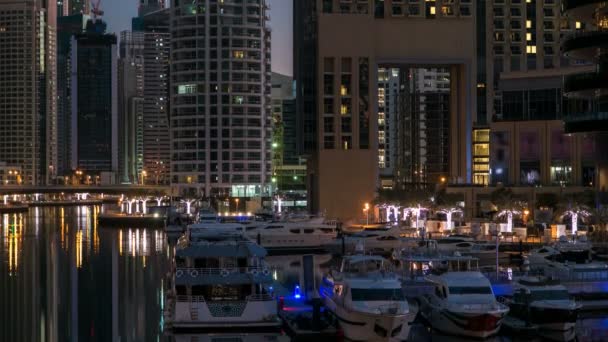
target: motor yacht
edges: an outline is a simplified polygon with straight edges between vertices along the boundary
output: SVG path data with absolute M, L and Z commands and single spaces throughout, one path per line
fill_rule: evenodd
M 591 245 L 583 236 L 577 240 L 569 240 L 565 237 L 561 237 L 557 243 L 551 246 L 545 246 L 532 250 L 528 257 L 531 270 L 540 270 L 547 276 L 558 279 L 562 282 L 573 281 L 604 281 L 608 280 L 608 263 L 597 261 L 593 261 L 591 257 Z
M 363 245 L 365 250 L 376 253 L 389 253 L 394 250 L 399 250 L 414 246 L 417 240 L 410 238 L 405 238 L 401 237 L 401 229 L 398 227 L 394 227 L 388 230 L 366 230 L 337 237 L 324 245 L 325 250 L 334 254 L 340 254 L 344 252 L 344 254 L 354 253 L 357 245 Z
M 489 280 L 479 272 L 447 272 L 440 275 L 429 275 L 426 279 L 434 284 L 434 293 L 426 294 L 419 297 L 421 305 L 420 313 L 429 323 L 433 329 L 445 334 L 463 336 L 475 338 L 486 338 L 496 334 L 500 327 L 503 319 L 509 310 L 507 306 L 496 301 Z
M 481 243 L 474 243 L 469 250 L 461 252 L 464 255 L 468 255 L 479 259 L 481 265 L 495 264 L 496 258 L 501 259 L 505 259 L 509 257 L 508 253 L 504 252 L 501 252 L 499 246 L 494 242 L 485 242 Z M 497 254 L 497 248 L 499 249 Z
M 165 320 L 169 326 L 175 330 L 209 328 L 244 328 L 279 327 L 277 302 L 265 287 L 272 282 L 271 272 L 264 261 L 266 250 L 243 236 L 240 230 L 191 228 L 177 242 L 170 289 L 167 293 L 166 301 Z
M 291 251 L 302 250 L 309 251 L 319 249 L 324 245 L 336 238 L 338 231 L 336 222 L 326 222 L 323 218 L 319 217 L 305 221 L 298 221 L 258 222 L 246 225 L 245 235 L 270 251 L 274 251 L 287 250 Z
M 575 302 L 570 296 L 567 290 L 558 280 L 540 276 L 533 277 L 528 276 L 518 279 L 514 284 L 514 292 L 512 298 L 505 299 L 504 303 L 510 306 L 509 316 L 517 320 L 506 320 L 504 324 L 507 326 L 512 322 L 522 321 L 526 324 L 536 326 L 540 335 L 549 338 L 556 338 L 560 340 L 573 340 L 575 333 L 575 329 L 578 313 L 582 305 Z
M 438 252 L 450 254 L 457 251 L 462 253 L 463 252 L 469 252 L 475 244 L 474 239 L 470 237 L 462 236 L 450 236 L 442 238 L 436 239 Z
M 410 324 L 416 316 L 416 312 L 410 308 L 399 279 L 390 269 L 390 263 L 385 259 L 379 256 L 361 255 L 344 256 L 339 270 L 331 272 L 324 277 L 320 295 L 324 296 L 326 308 L 336 316 L 348 339 L 356 341 L 394 341 L 407 339 L 410 331 Z

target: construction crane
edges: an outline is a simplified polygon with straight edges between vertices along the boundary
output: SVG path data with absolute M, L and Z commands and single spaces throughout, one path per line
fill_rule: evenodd
M 92 0 L 91 5 L 92 3 L 92 8 L 90 12 L 91 12 L 93 16 L 93 20 L 96 21 L 97 17 L 100 17 L 104 15 L 104 11 L 100 9 L 101 0 Z

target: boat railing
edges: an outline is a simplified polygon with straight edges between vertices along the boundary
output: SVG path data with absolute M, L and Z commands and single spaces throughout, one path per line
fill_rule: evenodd
M 246 297 L 247 301 L 271 301 L 275 299 L 270 295 L 268 294 L 253 294 Z
M 222 276 L 227 276 L 235 274 L 250 274 L 255 276 L 260 275 L 270 275 L 270 270 L 266 267 L 243 267 L 221 268 L 198 268 L 178 267 L 176 270 L 176 277 L 179 278 L 183 277 L 188 276 L 195 278 L 201 276 L 215 275 Z
M 498 307 L 497 303 L 452 303 L 447 306 L 451 309 L 468 310 L 482 311 L 489 310 L 493 310 L 497 308 Z
M 177 302 L 187 302 L 194 303 L 205 302 L 205 300 L 204 296 L 200 296 L 182 295 L 178 295 L 177 297 L 176 295 Z

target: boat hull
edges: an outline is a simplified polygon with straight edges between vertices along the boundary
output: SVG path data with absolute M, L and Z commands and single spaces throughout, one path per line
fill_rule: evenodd
M 450 335 L 463 336 L 474 338 L 483 339 L 496 335 L 500 328 L 503 319 L 507 311 L 484 312 L 466 311 L 457 311 L 433 306 L 423 299 L 422 304 L 421 315 L 425 318 L 432 328 L 442 333 Z
M 268 328 L 279 327 L 281 323 L 278 317 L 278 309 L 276 301 L 272 300 L 266 301 L 232 302 L 187 302 L 179 301 L 172 305 L 173 311 L 168 318 L 170 325 L 175 329 L 214 329 L 237 328 Z
M 332 300 L 327 297 L 326 302 L 327 308 L 335 315 L 341 328 L 343 329 L 345 337 L 353 341 L 406 341 L 410 332 L 410 324 L 415 319 L 416 313 L 409 312 L 404 314 L 388 315 L 390 314 L 374 314 L 349 310 L 337 304 Z
M 511 308 L 510 315 L 527 321 L 536 326 L 541 330 L 558 331 L 569 331 L 575 328 L 578 315 L 578 309 L 571 309 L 549 308 L 537 306 L 531 306 L 529 309 L 529 313 L 526 306 L 522 304 L 513 304 L 509 307 Z

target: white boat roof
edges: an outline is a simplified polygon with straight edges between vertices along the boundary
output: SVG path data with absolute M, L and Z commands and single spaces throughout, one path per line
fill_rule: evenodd
M 382 262 L 386 261 L 386 259 L 380 256 L 376 255 L 366 255 L 360 254 L 362 255 L 353 255 L 344 257 L 345 262 L 352 263 L 350 264 L 366 261 L 382 261 Z
M 482 273 L 474 271 L 464 271 L 462 272 L 447 272 L 442 274 L 438 276 L 432 275 L 427 277 L 427 279 L 433 282 L 443 284 L 447 286 L 464 286 L 462 287 L 471 286 L 491 286 L 490 281 Z
M 396 277 L 392 278 L 385 278 L 381 277 L 375 278 L 373 276 L 357 278 L 349 278 L 344 281 L 348 284 L 350 288 L 361 289 L 371 288 L 392 289 L 402 289 L 402 285 L 400 281 Z

